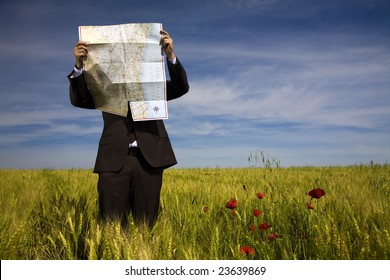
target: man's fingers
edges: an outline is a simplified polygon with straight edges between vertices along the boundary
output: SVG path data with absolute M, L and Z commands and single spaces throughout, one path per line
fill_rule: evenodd
M 74 54 L 76 57 L 77 58 L 83 59 L 87 57 L 88 53 L 88 46 L 86 42 L 78 42 L 75 46 L 74 50 Z
M 160 45 L 164 46 L 164 45 L 171 43 L 172 43 L 172 39 L 169 35 L 167 31 L 161 30 L 160 33 L 162 35 L 160 39 Z
M 160 42 L 160 46 L 161 44 L 163 48 L 165 48 L 169 46 L 170 45 L 172 45 L 173 41 L 171 38 L 167 37 L 168 38 L 162 38 Z
M 88 43 L 83 41 L 81 41 L 77 42 L 77 44 L 75 46 L 75 47 L 82 46 L 88 47 Z
M 169 37 L 169 33 L 167 31 L 163 30 L 161 30 L 160 33 L 161 35 L 165 35 Z
M 75 50 L 74 54 L 78 57 L 83 57 L 87 56 L 88 52 L 84 50 Z

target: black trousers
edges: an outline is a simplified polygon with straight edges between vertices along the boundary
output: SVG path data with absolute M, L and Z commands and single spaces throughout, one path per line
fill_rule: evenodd
M 124 166 L 120 172 L 105 172 L 99 173 L 98 187 L 99 209 L 99 216 L 105 220 L 115 218 L 120 218 L 123 227 L 128 225 L 128 217 L 131 213 L 136 224 L 146 223 L 151 228 L 153 227 L 157 218 L 160 204 L 160 195 L 162 184 L 162 178 L 163 168 L 153 168 L 146 162 L 138 148 L 129 149 L 129 153 Z

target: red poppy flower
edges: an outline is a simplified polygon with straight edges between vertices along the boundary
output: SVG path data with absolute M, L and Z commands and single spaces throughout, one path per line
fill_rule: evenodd
M 267 238 L 270 242 L 273 241 L 278 238 L 280 238 L 283 236 L 280 234 L 276 234 L 273 233 L 269 234 Z
M 264 198 L 265 194 L 262 192 L 258 192 L 257 195 L 258 198 L 260 199 Z
M 257 228 L 253 225 L 250 225 L 249 228 L 250 231 L 253 231 Z
M 242 246 L 240 249 L 240 253 L 243 254 L 249 254 L 253 255 L 255 252 L 253 248 L 249 246 L 245 245 L 246 246 Z
M 237 200 L 234 198 L 230 199 L 226 204 L 225 207 L 229 209 L 235 209 L 237 205 Z
M 308 208 L 308 209 L 313 210 L 314 208 L 314 207 L 311 203 L 307 202 L 306 204 Z
M 262 213 L 262 211 L 257 209 L 255 209 L 254 208 L 253 213 L 255 217 L 259 217 Z
M 209 209 L 208 206 L 204 206 L 203 208 L 203 212 L 206 212 L 204 213 L 208 212 Z
M 272 227 L 272 225 L 270 225 L 267 223 L 261 223 L 263 224 L 259 224 L 259 226 L 258 226 L 260 230 L 266 230 Z
M 325 195 L 325 191 L 319 188 L 311 190 L 308 194 L 309 195 L 313 198 L 319 199 L 320 198 Z

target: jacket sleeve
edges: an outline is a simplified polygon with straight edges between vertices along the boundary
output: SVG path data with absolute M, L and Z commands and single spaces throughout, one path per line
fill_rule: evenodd
M 70 101 L 73 106 L 88 109 L 95 109 L 95 104 L 92 96 L 89 90 L 83 74 L 75 78 L 71 78 L 72 74 L 72 73 L 67 76 L 69 77 L 68 78 L 70 83 L 69 88 Z
M 183 67 L 178 58 L 176 60 L 176 64 L 171 64 L 173 63 L 168 62 L 168 69 L 170 78 L 171 79 L 167 81 L 167 100 L 172 100 L 180 97 L 185 94 L 189 91 L 189 86 L 186 73 Z

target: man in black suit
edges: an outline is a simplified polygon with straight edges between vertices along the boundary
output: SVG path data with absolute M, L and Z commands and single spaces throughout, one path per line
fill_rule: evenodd
M 153 227 L 158 215 L 163 170 L 177 163 L 166 129 L 162 120 L 141 121 L 134 122 L 129 108 L 128 116 L 124 117 L 106 112 L 102 112 L 104 124 L 94 170 L 99 176 L 98 182 L 99 216 L 104 219 L 111 218 L 120 218 L 123 226 L 127 225 L 129 212 L 137 224 L 146 223 L 149 227 Z M 69 90 L 71 103 L 78 108 L 95 109 L 94 100 L 89 90 L 82 71 L 83 61 L 88 55 L 88 45 L 84 42 L 78 42 L 74 48 L 74 55 L 76 59 L 76 64 L 73 71 L 68 77 L 70 84 Z M 166 55 L 170 80 L 166 81 L 167 89 L 167 100 L 175 99 L 187 93 L 189 89 L 186 72 L 174 52 L 173 41 L 166 31 L 161 31 L 161 39 L 160 43 Z

